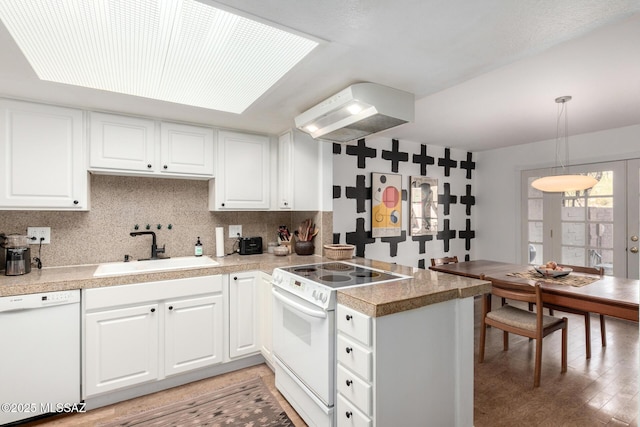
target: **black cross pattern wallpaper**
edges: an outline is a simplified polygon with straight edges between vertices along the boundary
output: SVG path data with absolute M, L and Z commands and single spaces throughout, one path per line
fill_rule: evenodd
M 429 268 L 431 258 L 457 255 L 460 260 L 473 259 L 473 243 L 475 238 L 474 219 L 476 201 L 473 190 L 475 164 L 472 153 L 438 146 L 378 137 L 374 137 L 347 144 L 333 144 L 333 243 L 348 243 L 356 246 L 356 256 L 423 268 Z M 373 238 L 371 227 L 372 191 L 371 172 L 402 175 L 402 231 L 400 236 Z M 409 180 L 412 175 L 438 179 L 438 230 L 436 235 L 411 236 L 406 225 L 410 223 L 408 216 L 410 211 L 408 197 Z

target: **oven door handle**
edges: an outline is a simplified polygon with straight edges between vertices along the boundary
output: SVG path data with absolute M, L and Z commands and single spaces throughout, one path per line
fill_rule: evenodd
M 294 308 L 299 311 L 310 316 L 317 318 L 327 318 L 327 313 L 323 310 L 315 310 L 308 307 L 292 299 L 287 297 L 277 290 L 274 286 L 272 289 L 272 295 L 277 299 L 283 303 Z

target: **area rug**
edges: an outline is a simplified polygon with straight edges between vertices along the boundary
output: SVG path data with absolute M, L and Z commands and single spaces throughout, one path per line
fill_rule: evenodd
M 131 426 L 221 426 L 249 426 L 253 427 L 266 426 L 295 426 L 263 382 L 261 378 L 257 377 L 246 381 L 183 401 L 173 403 L 144 412 L 123 417 L 102 425 L 102 427 Z

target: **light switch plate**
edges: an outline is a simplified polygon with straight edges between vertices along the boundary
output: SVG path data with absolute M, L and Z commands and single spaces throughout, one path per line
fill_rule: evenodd
M 242 225 L 229 225 L 229 238 L 234 238 L 241 237 L 242 235 Z
M 27 227 L 27 236 L 31 239 L 30 244 L 51 244 L 51 227 Z M 41 238 L 44 238 L 44 240 L 40 241 Z M 35 237 L 35 239 L 32 238 Z

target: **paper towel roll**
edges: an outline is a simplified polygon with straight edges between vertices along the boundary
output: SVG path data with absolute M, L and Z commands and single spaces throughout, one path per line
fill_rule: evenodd
M 224 255 L 224 228 L 222 227 L 216 227 L 216 257 L 223 257 Z

